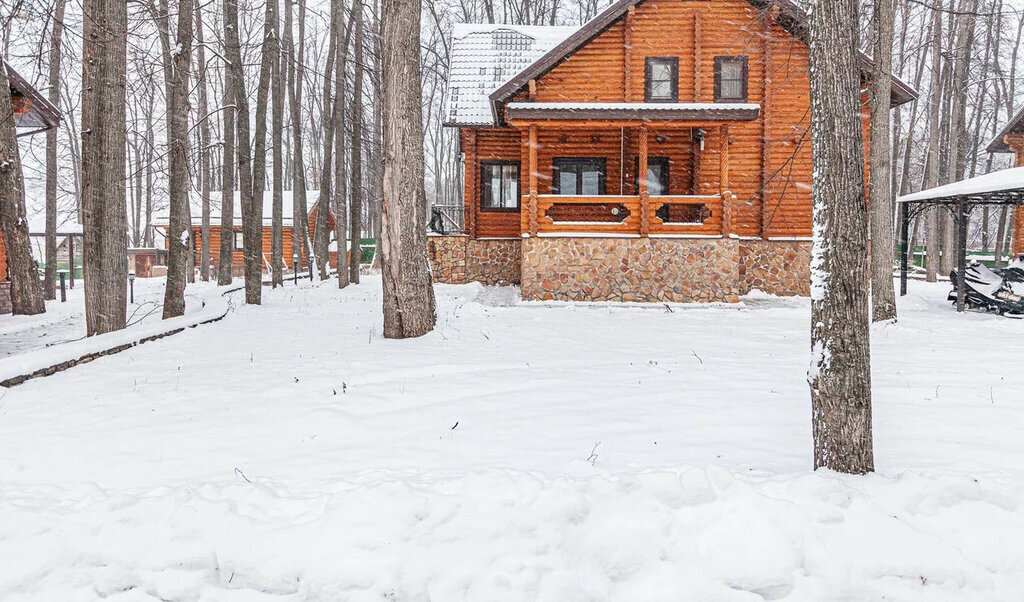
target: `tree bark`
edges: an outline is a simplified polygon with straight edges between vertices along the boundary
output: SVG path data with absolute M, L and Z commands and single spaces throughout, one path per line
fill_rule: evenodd
M 811 393 L 815 468 L 823 467 L 846 473 L 863 473 L 873 471 L 870 359 L 870 327 L 868 305 L 867 224 L 860 97 L 857 0 L 816 0 L 811 14 L 810 47 L 813 165 L 814 240 L 812 262 L 812 362 L 808 377 Z
M 310 253 L 308 223 L 308 208 L 306 196 L 305 166 L 303 148 L 302 121 L 302 97 L 304 70 L 305 0 L 298 0 L 298 53 L 292 35 L 292 0 L 287 0 L 287 10 L 285 18 L 285 40 L 284 45 L 288 60 L 288 88 L 290 96 L 290 107 L 292 142 L 292 153 L 293 225 L 292 232 L 293 254 L 306 261 L 310 261 Z
M 259 199 L 255 198 L 254 190 L 255 184 L 249 128 L 249 107 L 246 92 L 238 29 L 238 9 L 237 0 L 224 0 L 225 46 L 228 62 L 228 78 L 233 91 L 234 103 L 236 107 L 236 155 L 242 217 L 244 278 L 245 282 L 245 302 L 249 304 L 260 304 L 262 289 L 262 190 L 258 191 Z M 263 129 L 265 136 L 265 110 L 264 106 Z M 259 115 L 257 115 L 257 132 L 259 129 Z M 264 185 L 261 177 L 258 186 Z M 266 93 L 264 89 L 263 96 L 265 104 Z M 260 87 L 264 83 L 261 75 Z
M 284 83 L 281 72 L 282 56 L 278 34 L 279 29 L 278 18 L 278 0 L 269 0 L 268 5 L 273 5 L 273 54 L 271 66 L 272 90 L 272 108 L 271 127 L 273 163 L 272 180 L 272 229 L 270 258 L 272 287 L 283 285 L 283 191 L 284 187 L 283 156 L 283 141 Z
M 169 214 L 167 272 L 163 309 L 163 319 L 184 315 L 184 295 L 188 265 L 188 254 L 193 253 L 189 204 L 190 179 L 189 174 L 189 89 L 192 49 L 194 9 L 192 0 L 178 0 L 177 42 L 171 58 L 172 66 L 169 107 Z
M 246 263 L 245 267 L 247 296 L 247 303 L 260 303 L 264 257 L 262 242 L 263 202 L 266 186 L 266 151 L 268 101 L 273 64 L 279 47 L 275 25 L 277 18 L 277 1 L 268 1 L 266 5 L 262 46 L 260 77 L 257 89 L 255 117 L 255 133 L 253 145 L 252 200 L 249 207 L 250 220 L 246 223 L 243 212 L 243 227 L 245 234 L 243 245 L 245 249 Z M 250 294 L 250 287 L 254 288 Z
M 873 23 L 873 32 L 875 52 L 872 73 L 871 128 L 870 137 L 870 196 L 872 321 L 877 322 L 897 319 L 897 311 L 892 271 L 894 263 L 893 248 L 893 207 L 891 195 L 892 183 L 890 112 L 891 108 L 893 23 L 892 0 L 875 0 Z
M 0 62 L 0 117 L 0 132 L 0 235 L 6 248 L 8 269 L 11 277 L 11 297 L 14 314 L 27 315 L 39 314 L 45 312 L 45 304 L 36 266 L 32 256 L 25 202 L 25 196 L 22 167 L 13 116 L 14 112 L 9 80 L 5 69 Z
M 201 193 L 201 225 L 200 276 L 203 281 L 209 281 L 211 256 L 210 241 L 210 200 L 212 173 L 211 169 L 209 109 L 207 91 L 207 73 L 201 5 L 196 5 L 196 20 L 197 58 L 200 74 L 198 83 L 200 147 Z
M 45 267 L 43 289 L 45 299 L 55 299 L 57 268 L 57 243 L 56 239 L 57 221 L 57 177 L 58 173 L 57 140 L 58 131 L 56 127 L 46 132 L 46 183 L 45 234 Z M 60 91 L 62 40 L 66 0 L 56 0 L 55 4 L 50 44 L 49 62 L 48 99 L 55 106 L 60 106 Z M 70 261 L 69 269 L 73 269 L 73 261 Z
M 388 338 L 418 337 L 432 331 L 436 322 L 435 301 L 427 255 L 423 140 L 420 41 L 421 0 L 385 0 L 383 7 L 381 40 L 384 95 L 384 164 L 381 250 L 383 254 L 383 299 L 384 335 Z
M 83 4 L 82 151 L 82 193 L 84 240 L 84 269 L 87 334 L 91 336 L 124 328 L 126 320 L 127 285 L 126 272 L 126 235 L 127 221 L 125 196 L 127 4 L 105 0 L 84 0 Z
M 332 98 L 331 94 L 334 64 L 337 59 L 340 24 L 335 21 L 340 19 L 340 10 L 336 10 L 336 5 L 340 0 L 332 0 L 331 21 L 327 59 L 322 94 L 323 159 L 321 167 L 318 204 L 313 241 L 315 259 L 321 281 L 327 279 L 329 268 L 329 240 L 327 212 L 331 211 L 332 200 L 331 189 L 331 178 L 333 166 L 334 126 Z
M 363 29 L 362 0 L 354 0 L 352 19 L 355 27 L 354 42 L 354 77 L 351 106 L 352 115 L 351 156 L 350 162 L 351 178 L 350 192 L 351 198 L 350 204 L 351 213 L 349 218 L 352 244 L 349 278 L 350 282 L 358 284 L 362 252 L 360 242 L 363 230 L 362 207 L 362 179 L 363 117 L 362 113 L 363 45 Z
M 233 258 L 235 245 L 234 232 L 235 147 L 235 112 L 233 91 L 230 82 L 230 77 L 226 75 L 223 99 L 222 125 L 223 135 L 221 189 L 221 213 L 218 267 L 218 285 L 224 286 L 232 284 Z
M 348 53 L 352 22 L 351 17 L 345 27 L 345 32 L 336 49 L 335 68 L 335 99 L 333 107 L 334 133 L 334 193 L 335 239 L 337 243 L 337 275 L 339 288 L 345 288 L 349 283 L 349 273 L 346 259 L 348 226 L 347 191 L 347 181 L 345 149 L 346 131 L 346 109 L 345 96 Z M 340 16 L 344 5 L 340 0 L 335 4 L 338 14 L 337 21 L 339 26 L 343 20 Z
M 936 5 L 933 9 L 932 38 L 932 68 L 929 90 L 929 136 L 924 184 L 923 188 L 928 189 L 938 186 L 939 176 L 939 158 L 941 93 L 942 29 L 942 0 L 936 0 Z M 926 280 L 930 282 L 937 282 L 941 250 L 941 240 L 942 236 L 939 217 L 940 208 L 931 208 L 926 211 L 926 233 L 927 253 Z

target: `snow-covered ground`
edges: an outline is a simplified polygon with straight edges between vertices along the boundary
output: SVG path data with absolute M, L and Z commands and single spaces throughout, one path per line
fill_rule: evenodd
M 1020 600 L 1024 573 L 1024 378 L 1019 362 L 1024 321 L 953 312 L 944 301 L 947 286 L 913 282 L 898 324 L 877 327 L 873 341 L 876 474 L 858 478 L 811 470 L 810 412 L 805 373 L 809 360 L 809 302 L 753 296 L 739 306 L 632 306 L 519 304 L 513 289 L 438 286 L 438 330 L 418 340 L 392 341 L 382 338 L 378 277 L 364 277 L 364 284 L 338 292 L 333 282 L 264 292 L 263 307 L 240 307 L 225 319 L 0 393 L 0 600 L 402 601 L 905 600 Z
M 67 302 L 61 302 L 59 288 L 56 300 L 46 301 L 46 313 L 33 316 L 0 315 L 0 359 L 8 356 L 36 350 L 83 338 L 86 334 L 83 281 L 78 280 L 74 289 L 66 288 Z M 139 278 L 134 281 L 135 303 L 128 306 L 127 314 L 129 326 L 161 320 L 165 278 Z M 202 305 L 200 295 L 211 288 L 209 284 L 199 283 L 190 286 L 186 293 L 186 314 L 198 310 Z

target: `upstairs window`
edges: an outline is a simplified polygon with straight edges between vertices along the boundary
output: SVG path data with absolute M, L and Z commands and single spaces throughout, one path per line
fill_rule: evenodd
M 715 58 L 714 90 L 715 102 L 746 103 L 748 94 L 748 59 L 744 56 L 720 56 Z
M 234 236 L 234 247 L 236 251 L 240 251 L 244 250 L 243 236 L 243 232 L 237 230 L 233 232 Z
M 503 210 L 518 210 L 520 202 L 519 162 L 481 162 L 481 209 L 498 211 Z
M 645 64 L 645 102 L 676 102 L 678 98 L 678 57 L 647 57 Z
M 554 158 L 553 163 L 552 193 L 562 195 L 595 196 L 604 194 L 605 185 L 606 163 L 604 158 Z

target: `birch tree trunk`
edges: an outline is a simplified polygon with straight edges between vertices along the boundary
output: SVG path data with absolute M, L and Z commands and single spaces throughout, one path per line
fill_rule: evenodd
M 225 48 L 229 64 L 228 79 L 233 90 L 234 103 L 236 108 L 236 155 L 242 217 L 243 255 L 245 286 L 245 302 L 249 304 L 261 304 L 262 251 L 262 189 L 259 193 L 258 206 L 254 197 L 253 156 L 249 132 L 249 107 L 246 93 L 238 30 L 238 9 L 237 0 L 224 0 Z
M 284 84 L 281 71 L 282 55 L 278 39 L 278 0 L 269 0 L 268 5 L 273 5 L 273 54 L 271 66 L 272 90 L 272 107 L 271 128 L 273 161 L 272 182 L 272 228 L 270 260 L 272 287 L 283 285 L 283 180 L 284 176 L 283 167 L 283 138 Z
M 203 281 L 210 281 L 210 263 L 211 259 L 210 238 L 210 199 L 212 174 L 211 170 L 209 109 L 207 91 L 207 72 L 201 5 L 196 5 L 196 24 L 197 58 L 199 69 L 198 93 L 199 105 L 200 155 L 201 185 L 201 223 L 200 276 Z
M 105 0 L 83 0 L 83 6 L 82 147 L 82 200 L 83 210 L 85 298 L 87 335 L 93 335 L 123 329 L 126 321 L 127 286 L 126 271 L 126 233 L 127 223 L 125 191 L 127 4 Z
M 812 117 L 814 238 L 812 262 L 812 362 L 808 376 L 811 392 L 815 468 L 823 467 L 846 473 L 863 473 L 873 471 L 871 406 L 870 327 L 868 305 L 867 224 L 860 97 L 857 0 L 815 0 L 811 13 L 810 34 L 811 113 Z
M 163 319 L 184 315 L 184 293 L 186 281 L 187 255 L 192 252 L 189 212 L 189 130 L 188 117 L 190 106 L 188 100 L 191 63 L 194 10 L 192 0 L 178 0 L 177 42 L 172 58 L 172 76 L 170 88 L 168 141 L 169 145 L 169 215 L 167 273 L 163 309 Z
M 45 266 L 43 290 L 45 299 L 55 299 L 57 268 L 57 243 L 56 239 L 57 219 L 57 177 L 58 173 L 57 140 L 58 131 L 56 127 L 46 132 L 46 183 L 45 234 Z M 49 81 L 48 100 L 55 106 L 60 106 L 60 92 L 62 41 L 66 0 L 56 0 L 55 4 L 49 54 Z M 73 270 L 73 261 L 69 261 L 69 268 Z
M 939 172 L 940 115 L 942 91 L 941 79 L 942 43 L 942 0 L 935 0 L 936 5 L 933 9 L 932 38 L 932 68 L 929 90 L 929 136 L 924 184 L 923 188 L 928 189 L 938 186 Z M 939 217 L 940 208 L 927 209 L 926 216 L 927 266 L 926 277 L 927 282 L 937 282 L 940 259 L 941 240 L 942 236 Z
M 875 0 L 873 23 L 874 50 L 874 62 L 872 72 L 871 126 L 870 139 L 870 197 L 872 322 L 896 320 L 897 312 L 893 279 L 893 230 L 892 179 L 890 114 L 891 108 L 893 23 L 892 0 Z
M 235 116 L 234 97 L 229 75 L 226 75 L 223 99 L 222 124 L 223 136 L 221 190 L 221 214 L 218 264 L 218 285 L 228 285 L 232 284 L 233 258 L 235 245 L 234 232 L 235 147 Z
M 32 256 L 25 202 L 25 196 L 22 167 L 13 116 L 14 111 L 10 85 L 6 70 L 0 62 L 0 116 L 7 116 L 0 118 L 0 235 L 6 248 L 8 267 L 11 279 L 11 295 L 14 314 L 27 315 L 39 314 L 45 312 L 45 305 L 36 267 Z
M 384 334 L 388 338 L 405 338 L 421 336 L 433 330 L 436 321 L 434 291 L 427 256 L 423 147 L 420 39 L 421 0 L 385 0 L 383 7 L 382 38 L 384 161 L 381 249 L 384 264 L 382 272 L 383 294 Z
M 351 179 L 350 191 L 351 199 L 351 207 L 350 224 L 352 245 L 349 276 L 350 282 L 358 284 L 360 277 L 361 252 L 360 240 L 363 232 L 362 205 L 362 177 L 363 117 L 362 113 L 363 45 L 363 31 L 362 0 L 353 0 L 353 12 L 352 19 L 355 27 L 354 42 L 354 79 L 351 106 L 352 114 L 351 157 L 350 161 Z

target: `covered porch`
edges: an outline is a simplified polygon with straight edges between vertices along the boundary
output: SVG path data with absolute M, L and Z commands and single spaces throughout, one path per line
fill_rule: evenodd
M 755 120 L 760 112 L 759 105 L 735 105 L 631 103 L 510 103 L 507 122 L 522 133 L 522 163 L 526 173 L 520 205 L 520 230 L 522 238 L 587 236 L 629 238 L 728 238 L 732 232 L 732 212 L 736 199 L 730 187 L 730 123 Z

